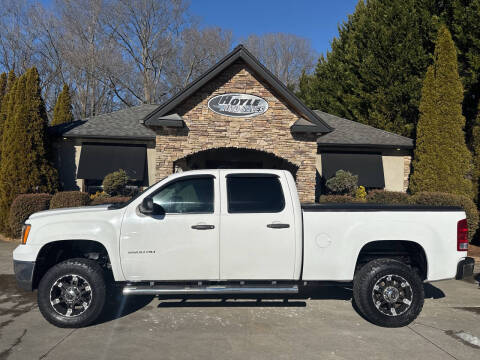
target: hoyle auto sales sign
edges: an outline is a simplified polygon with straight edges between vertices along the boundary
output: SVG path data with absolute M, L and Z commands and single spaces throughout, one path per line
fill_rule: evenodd
M 254 95 L 235 93 L 228 93 L 226 94 L 218 95 L 211 98 L 208 102 L 208 108 L 214 112 L 222 115 L 234 117 L 253 117 L 265 113 L 268 109 L 268 105 L 267 101 L 260 97 Z

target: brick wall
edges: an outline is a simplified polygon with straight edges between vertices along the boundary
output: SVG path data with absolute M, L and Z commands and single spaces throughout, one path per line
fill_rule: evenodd
M 298 167 L 296 178 L 300 197 L 302 202 L 313 202 L 315 194 L 315 166 L 317 147 L 315 137 L 294 135 L 290 132 L 290 126 L 300 117 L 286 103 L 275 96 L 272 89 L 253 73 L 242 61 L 238 61 L 200 89 L 192 96 L 177 107 L 174 111 L 184 118 L 186 125 L 185 129 L 156 128 L 156 174 L 157 180 L 173 172 L 173 165 L 175 161 L 184 157 L 204 150 L 225 147 L 231 147 L 257 150 L 273 154 L 286 160 Z M 208 109 L 207 102 L 213 96 L 225 93 L 246 93 L 262 97 L 269 103 L 269 109 L 264 114 L 249 118 L 238 118 L 223 116 L 215 113 Z

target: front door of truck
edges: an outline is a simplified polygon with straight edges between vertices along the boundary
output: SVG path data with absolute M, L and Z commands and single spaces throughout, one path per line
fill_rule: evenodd
M 220 201 L 218 179 L 211 175 L 192 175 L 172 180 L 151 195 L 154 203 L 161 206 L 166 214 L 149 216 L 140 213 L 137 207 L 128 207 L 122 224 L 121 237 L 121 259 L 123 272 L 128 280 L 219 280 L 219 215 Z
M 289 189 L 284 175 L 253 173 L 223 170 L 221 174 L 221 184 L 222 194 L 226 194 L 222 199 L 220 242 L 220 279 L 225 280 L 233 280 L 266 279 L 270 280 L 281 279 L 289 280 L 294 278 L 295 256 L 295 230 L 293 205 L 288 192 L 281 189 Z

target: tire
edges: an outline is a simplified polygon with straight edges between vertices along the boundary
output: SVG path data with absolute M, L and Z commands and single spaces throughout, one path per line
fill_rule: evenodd
M 98 319 L 102 312 L 106 298 L 106 288 L 103 269 L 94 261 L 82 258 L 74 258 L 62 262 L 50 268 L 40 281 L 38 289 L 38 303 L 39 309 L 45 319 L 57 327 L 68 328 L 76 328 L 88 326 Z
M 354 278 L 353 291 L 354 300 L 359 310 L 366 319 L 375 324 L 384 327 L 400 327 L 408 325 L 418 316 L 422 309 L 424 302 L 424 290 L 422 281 L 416 272 L 404 263 L 391 259 L 378 259 L 365 264 L 357 273 Z

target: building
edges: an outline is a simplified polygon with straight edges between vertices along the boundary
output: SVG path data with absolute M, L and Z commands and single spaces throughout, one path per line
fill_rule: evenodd
M 161 105 L 141 105 L 75 122 L 54 129 L 60 136 L 56 144 L 56 159 L 64 189 L 94 190 L 100 185 L 105 175 L 120 168 L 124 169 L 132 180 L 132 185 L 148 186 L 173 172 L 192 169 L 225 167 L 234 168 L 278 168 L 290 170 L 295 176 L 302 202 L 312 202 L 322 189 L 322 182 L 341 168 L 359 175 L 359 184 L 371 188 L 378 188 L 395 191 L 407 191 L 413 143 L 411 139 L 319 111 L 309 109 L 250 53 L 240 45 L 180 93 Z

